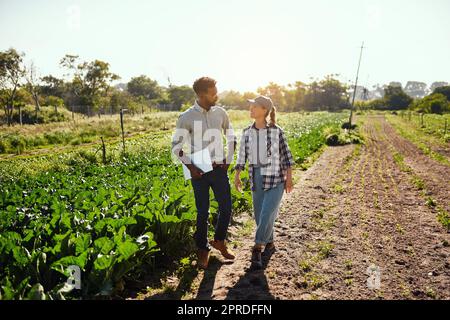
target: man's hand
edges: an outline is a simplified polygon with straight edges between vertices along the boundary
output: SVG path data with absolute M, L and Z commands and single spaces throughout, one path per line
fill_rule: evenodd
M 201 178 L 204 172 L 200 169 L 194 165 L 192 164 L 188 164 L 187 166 L 190 171 L 192 179 L 196 180 Z

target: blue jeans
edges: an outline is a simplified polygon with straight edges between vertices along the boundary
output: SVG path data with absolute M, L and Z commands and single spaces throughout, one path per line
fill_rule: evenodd
M 192 179 L 191 182 L 193 187 L 197 212 L 196 230 L 194 236 L 197 248 L 207 250 L 211 249 L 207 239 L 208 227 L 208 223 L 210 203 L 210 195 L 209 191 L 211 187 L 218 203 L 219 213 L 216 226 L 214 240 L 225 240 L 231 217 L 232 206 L 231 197 L 231 192 L 228 175 L 226 170 L 217 166 L 212 171 L 206 173 L 199 179 Z
M 277 185 L 277 186 L 265 191 L 262 188 L 263 181 L 260 168 L 254 168 L 254 179 L 255 189 L 252 193 L 254 214 L 255 221 L 257 226 L 256 230 L 255 239 L 256 244 L 264 245 L 274 241 L 273 229 L 275 220 L 278 214 L 278 210 L 280 205 L 284 190 L 285 183 L 284 182 Z

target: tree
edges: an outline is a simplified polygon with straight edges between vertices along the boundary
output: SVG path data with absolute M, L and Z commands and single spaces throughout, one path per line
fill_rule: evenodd
M 265 87 L 261 87 L 257 89 L 257 92 L 262 95 L 267 96 L 271 98 L 275 106 L 279 108 L 280 110 L 284 110 L 286 105 L 284 97 L 283 88 L 283 87 L 273 82 L 271 82 Z
M 115 113 L 120 111 L 120 108 L 122 108 L 126 105 L 128 107 L 131 103 L 133 99 L 132 95 L 127 91 L 122 91 L 117 89 L 113 89 L 110 95 L 110 101 L 111 113 Z
M 11 47 L 8 51 L 0 52 L 0 89 L 2 93 L 1 96 L 7 121 L 9 127 L 12 123 L 12 116 L 14 108 L 14 105 L 18 103 L 17 98 L 17 92 L 21 85 L 21 82 L 25 73 L 22 63 L 24 54 L 21 54 Z
M 41 78 L 41 83 L 40 90 L 41 94 L 42 94 L 46 96 L 56 96 L 62 98 L 64 98 L 67 89 L 65 85 L 64 80 L 58 78 L 51 75 L 48 75 Z
M 319 82 L 320 92 L 319 99 L 321 107 L 330 111 L 336 111 L 345 107 L 349 106 L 348 102 L 347 93 L 347 87 L 338 80 L 333 77 L 333 75 L 327 75 L 325 79 Z
M 106 96 L 110 87 L 111 82 L 120 78 L 119 76 L 109 71 L 109 63 L 99 60 L 95 60 L 91 62 L 84 62 L 78 63 L 78 56 L 67 55 L 60 60 L 60 65 L 68 70 L 73 72 L 73 78 L 71 82 L 71 91 L 76 95 L 83 106 L 92 106 L 94 110 L 98 108 L 100 102 L 100 98 Z
M 412 105 L 412 109 L 413 109 L 421 113 L 432 113 L 441 114 L 449 110 L 449 104 L 446 97 L 443 94 L 437 93 L 426 96 L 422 99 L 416 100 Z
M 385 89 L 385 94 L 383 99 L 385 103 L 386 106 L 390 109 L 398 110 L 401 109 L 406 109 L 410 105 L 413 100 L 413 99 L 404 92 L 401 87 L 388 85 Z
M 430 91 L 433 92 L 434 92 L 435 89 L 440 87 L 444 87 L 450 85 L 446 82 L 433 82 L 430 87 Z
M 298 85 L 299 94 L 298 95 L 300 98 L 303 94 L 302 101 L 303 109 L 312 111 L 319 110 L 323 110 L 336 111 L 345 108 L 349 106 L 348 99 L 349 99 L 346 85 L 333 77 L 336 75 L 329 75 L 319 82 L 316 80 L 307 85 L 300 83 Z
M 64 105 L 64 100 L 58 97 L 54 96 L 47 96 L 45 99 L 45 105 L 48 106 L 53 106 L 54 108 L 55 113 L 58 113 L 58 107 L 63 107 Z
M 433 93 L 435 94 L 439 93 L 444 95 L 445 97 L 446 95 L 447 100 L 450 101 L 450 86 L 441 86 L 443 87 L 438 87 L 434 89 Z
M 180 110 L 181 106 L 186 103 L 193 104 L 195 100 L 195 93 L 193 89 L 189 86 L 183 85 L 185 86 L 174 86 L 172 85 L 168 90 L 168 97 L 170 102 L 172 103 L 176 110 Z
M 38 78 L 36 69 L 33 62 L 31 62 L 30 67 L 26 69 L 25 77 L 26 79 L 26 88 L 31 95 L 33 99 L 33 101 L 35 105 L 35 119 L 37 122 L 38 114 L 38 113 L 40 109 L 40 103 L 39 101 L 40 97 L 40 93 L 39 78 Z
M 237 91 L 229 90 L 231 91 L 226 91 L 222 92 L 219 96 L 219 103 L 226 106 L 243 108 L 245 107 L 247 102 L 243 97 L 241 93 Z
M 161 97 L 162 91 L 160 87 L 156 81 L 151 79 L 144 75 L 138 77 L 134 77 L 128 82 L 127 87 L 128 92 L 135 97 L 143 97 L 148 100 L 152 100 L 157 99 Z

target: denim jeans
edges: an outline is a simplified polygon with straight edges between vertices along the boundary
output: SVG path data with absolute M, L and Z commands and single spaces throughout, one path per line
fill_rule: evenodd
M 274 241 L 274 234 L 273 229 L 275 220 L 278 214 L 278 210 L 280 205 L 284 190 L 285 183 L 283 182 L 279 184 L 275 187 L 265 191 L 262 188 L 263 182 L 260 168 L 254 168 L 254 179 L 255 189 L 252 193 L 254 214 L 256 225 L 255 243 L 263 245 Z
M 231 216 L 232 207 L 230 186 L 227 171 L 224 169 L 216 166 L 213 170 L 202 175 L 201 179 L 192 179 L 191 181 L 194 191 L 197 213 L 196 230 L 194 234 L 194 238 L 198 249 L 211 250 L 210 246 L 208 242 L 208 223 L 210 203 L 210 198 L 209 191 L 211 187 L 218 203 L 219 213 L 215 229 L 214 240 L 225 240 Z

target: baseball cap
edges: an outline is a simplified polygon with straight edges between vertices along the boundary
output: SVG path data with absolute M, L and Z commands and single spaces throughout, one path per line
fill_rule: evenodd
M 254 99 L 247 99 L 247 101 L 251 104 L 259 105 L 269 111 L 273 108 L 273 103 L 270 97 L 266 97 L 266 96 L 261 95 L 259 96 L 258 96 Z

